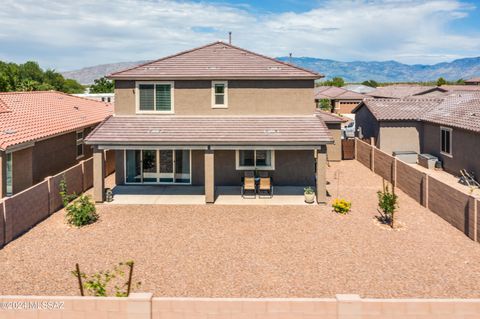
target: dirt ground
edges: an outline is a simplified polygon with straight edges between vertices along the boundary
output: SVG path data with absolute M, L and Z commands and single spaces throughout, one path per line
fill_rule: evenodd
M 391 230 L 376 223 L 377 190 L 381 188 L 382 180 L 356 161 L 345 161 L 331 166 L 328 170 L 328 188 L 331 198 L 340 197 L 353 201 L 352 212 L 345 216 L 336 215 L 329 206 L 225 206 L 97 205 L 101 221 L 81 229 L 69 227 L 65 222 L 64 212 L 58 212 L 0 250 L 0 294 L 77 295 L 78 291 L 76 280 L 70 273 L 78 262 L 84 271 L 91 272 L 111 268 L 114 264 L 131 259 L 135 261 L 134 279 L 142 282 L 141 291 L 151 291 L 157 296 L 224 297 L 331 297 L 339 293 L 354 293 L 366 297 L 478 297 L 480 277 L 480 246 L 433 213 L 426 210 L 399 190 L 400 206 L 397 216 L 402 227 L 398 230 Z

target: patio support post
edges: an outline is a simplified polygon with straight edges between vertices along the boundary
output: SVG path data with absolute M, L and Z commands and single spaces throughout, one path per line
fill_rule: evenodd
M 5 151 L 0 151 L 0 198 L 2 198 L 6 196 L 6 164 L 7 158 L 6 160 L 6 155 Z
M 316 171 L 316 196 L 318 204 L 325 204 L 327 200 L 326 195 L 326 158 L 327 156 L 326 151 L 326 147 L 322 146 L 317 152 Z
M 204 161 L 205 165 L 204 171 L 205 181 L 205 202 L 208 203 L 214 203 L 215 199 L 215 195 L 214 174 L 214 151 L 212 150 L 205 150 L 205 157 Z
M 94 147 L 93 152 L 93 188 L 94 186 L 93 192 L 94 202 L 100 203 L 104 201 L 104 190 L 105 170 L 104 151 L 97 148 L 99 147 Z

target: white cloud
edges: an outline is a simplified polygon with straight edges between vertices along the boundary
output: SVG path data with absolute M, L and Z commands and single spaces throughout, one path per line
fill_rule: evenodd
M 451 22 L 466 17 L 473 8 L 457 0 L 382 0 L 327 1 L 311 11 L 300 13 L 261 14 L 248 10 L 248 6 L 234 6 L 185 1 L 177 2 L 166 0 L 79 0 L 75 1 L 45 0 L 3 0 L 0 16 L 0 59 L 22 62 L 28 59 L 38 60 L 44 66 L 65 70 L 103 63 L 140 60 L 156 58 L 220 39 L 227 39 L 227 31 L 233 31 L 234 44 L 272 56 L 287 55 L 290 51 L 296 56 L 310 56 L 342 60 L 397 60 L 408 63 L 431 63 L 464 56 L 480 55 L 480 33 L 467 35 L 454 33 L 448 29 Z

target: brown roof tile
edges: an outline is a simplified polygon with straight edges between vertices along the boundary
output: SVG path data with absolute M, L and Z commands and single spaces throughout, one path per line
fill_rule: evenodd
M 417 98 L 391 99 L 378 99 L 370 98 L 368 99 L 364 99 L 363 103 L 358 106 L 353 112 L 355 113 L 361 106 L 366 106 L 375 117 L 378 120 L 418 120 L 422 117 L 424 113 L 430 111 L 443 100 L 439 99 Z
M 54 91 L 42 92 L 16 92 L 0 93 L 0 109 L 4 109 L 0 114 L 0 149 L 4 150 L 12 146 L 22 143 L 29 142 L 92 125 L 100 122 L 113 113 L 113 106 L 108 103 L 94 101 Z
M 320 74 L 268 57 L 222 42 L 215 42 L 204 46 L 169 56 L 109 75 L 110 79 L 227 79 L 277 79 L 281 78 L 290 79 L 317 79 L 323 77 Z
M 324 111 L 320 109 L 315 110 L 315 114 L 319 117 L 326 123 L 340 123 L 347 122 L 348 120 L 344 118 L 333 113 Z
M 294 145 L 317 145 L 331 143 L 332 139 L 326 126 L 322 120 L 315 115 L 309 116 L 193 116 L 112 116 L 95 129 L 86 139 L 86 144 L 103 144 L 108 145 L 112 144 L 125 145 L 145 144 L 164 145 Z
M 430 92 L 438 90 L 443 91 L 442 89 L 435 86 L 408 85 L 389 85 L 391 86 L 378 87 L 373 91 L 367 94 L 367 95 L 378 98 L 404 98 L 419 95 L 426 94 Z
M 325 99 L 334 99 L 355 100 L 361 100 L 366 97 L 365 95 L 338 87 L 330 86 L 319 86 L 314 89 L 314 97 L 316 100 Z
M 476 77 L 472 78 L 464 81 L 467 83 L 475 83 L 480 82 L 480 77 Z

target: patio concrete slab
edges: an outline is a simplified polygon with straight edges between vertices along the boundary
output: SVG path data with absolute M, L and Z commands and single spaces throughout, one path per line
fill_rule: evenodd
M 194 186 L 158 185 L 154 186 L 150 185 L 130 185 L 128 186 L 116 186 L 113 188 L 114 200 L 108 204 L 130 204 L 134 205 L 143 204 L 187 205 L 192 205 L 205 204 L 204 187 L 200 186 Z M 216 199 L 215 204 L 220 205 L 309 205 L 304 202 L 303 187 L 284 186 L 274 188 L 274 195 L 271 199 L 267 196 L 261 196 L 242 198 L 240 187 L 234 186 L 227 186 L 225 187 L 216 187 Z

